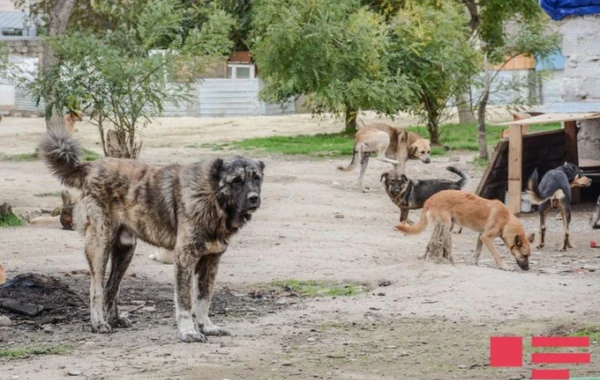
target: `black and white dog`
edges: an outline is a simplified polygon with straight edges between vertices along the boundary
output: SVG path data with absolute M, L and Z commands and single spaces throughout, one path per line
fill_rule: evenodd
M 456 181 L 452 181 L 444 179 L 410 180 L 404 174 L 400 175 L 396 174 L 392 171 L 383 173 L 380 180 L 384 181 L 386 191 L 392 202 L 401 210 L 400 219 L 401 223 L 407 221 L 409 210 L 416 209 L 421 209 L 426 201 L 432 196 L 437 193 L 444 190 L 460 190 L 464 187 L 468 180 L 468 176 L 461 171 L 453 167 L 448 167 L 445 169 L 461 177 Z
M 551 208 L 560 208 L 564 227 L 564 237 L 561 251 L 565 251 L 567 247 L 572 248 L 569 237 L 569 226 L 571 218 L 571 187 L 589 187 L 592 181 L 588 177 L 584 176 L 582 171 L 577 165 L 565 162 L 563 166 L 547 171 L 540 182 L 537 168 L 535 169 L 528 182 L 527 192 L 531 195 L 532 200 L 539 205 L 540 223 L 540 242 L 537 248 L 542 248 L 545 242 L 546 222 L 547 215 Z

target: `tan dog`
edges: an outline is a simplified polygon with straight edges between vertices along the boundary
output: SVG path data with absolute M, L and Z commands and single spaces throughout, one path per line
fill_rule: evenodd
M 175 260 L 174 253 L 172 250 L 169 250 L 161 248 L 156 252 L 150 255 L 149 254 L 149 258 L 160 263 L 167 264 L 174 264 Z
M 356 134 L 353 154 L 351 163 L 346 167 L 337 167 L 342 171 L 351 171 L 356 167 L 358 154 L 361 166 L 359 178 L 359 184 L 364 191 L 363 179 L 370 155 L 373 153 L 377 153 L 376 159 L 385 162 L 393 164 L 396 171 L 400 174 L 404 173 L 405 165 L 408 159 L 420 160 L 424 163 L 431 163 L 430 157 L 431 149 L 429 140 L 425 139 L 416 133 L 394 128 L 385 124 L 375 124 L 361 128 Z
M 4 285 L 2 284 L 6 283 L 6 273 L 4 268 L 2 264 L 0 262 L 0 285 Z
M 474 258 L 474 262 L 478 265 L 483 243 L 487 247 L 494 258 L 497 266 L 502 269 L 509 270 L 508 266 L 503 260 L 493 243 L 494 238 L 499 237 L 504 241 L 520 268 L 524 270 L 529 270 L 530 243 L 534 238 L 534 234 L 527 237 L 519 219 L 513 214 L 508 209 L 503 203 L 497 200 L 488 200 L 471 193 L 455 190 L 444 190 L 434 195 L 425 202 L 420 219 L 414 226 L 403 224 L 396 225 L 396 229 L 408 235 L 418 234 L 424 231 L 429 222 L 443 224 L 449 228 L 455 223 L 463 227 L 479 232 Z
M 71 133 L 73 132 L 75 127 L 75 123 L 83 121 L 83 114 L 82 112 L 77 110 L 78 111 L 68 111 L 66 115 L 65 113 L 64 119 L 66 124 L 66 129 Z

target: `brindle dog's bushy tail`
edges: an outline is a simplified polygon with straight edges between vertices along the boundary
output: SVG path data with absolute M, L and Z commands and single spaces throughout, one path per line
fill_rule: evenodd
M 51 129 L 46 134 L 41 141 L 39 146 L 39 150 L 47 165 L 51 170 L 55 176 L 59 178 L 64 185 L 76 188 L 81 188 L 87 171 L 88 164 L 82 164 L 80 160 L 83 152 L 80 143 L 65 129 Z
M 347 167 L 342 166 L 338 166 L 338 170 L 346 172 L 351 171 L 355 168 L 357 163 L 356 161 L 356 157 L 358 153 L 357 149 L 357 145 L 355 142 L 353 149 L 353 154 L 352 159 L 350 163 Z
M 461 189 L 465 186 L 469 178 L 467 175 L 458 169 L 454 167 L 451 166 L 446 168 L 449 171 L 461 177 L 460 181 L 459 179 L 456 183 L 460 190 Z

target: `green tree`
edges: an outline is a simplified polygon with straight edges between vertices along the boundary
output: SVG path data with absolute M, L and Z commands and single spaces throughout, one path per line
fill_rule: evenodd
M 359 2 L 351 0 L 340 2 L 336 0 L 307 1 L 303 0 L 257 0 L 253 7 L 253 37 L 251 45 L 252 54 L 259 68 L 261 77 L 267 82 L 262 95 L 265 99 L 281 102 L 293 96 L 307 95 L 308 104 L 314 113 L 327 112 L 345 115 L 346 131 L 351 132 L 356 131 L 356 120 L 359 109 L 372 110 L 391 115 L 405 108 L 410 99 L 407 80 L 401 73 L 390 73 L 388 63 L 389 29 L 381 16 L 361 6 Z
M 137 132 L 162 111 L 168 102 L 177 103 L 188 99 L 190 85 L 201 71 L 216 58 L 229 53 L 233 43 L 228 37 L 234 20 L 223 11 L 215 11 L 203 25 L 201 29 L 191 29 L 184 38 L 180 32 L 188 14 L 178 1 L 172 0 L 155 0 L 142 7 L 132 21 L 130 27 L 102 33 L 74 30 L 60 37 L 48 40 L 54 51 L 56 63 L 46 68 L 39 78 L 25 84 L 38 100 L 46 102 L 46 115 L 56 112 L 62 115 L 62 109 L 80 109 L 88 112 L 99 130 L 105 153 L 107 153 L 104 131 L 109 127 L 114 127 L 122 153 L 125 157 L 136 158 L 143 144 Z M 162 45 L 164 41 L 172 41 L 166 46 Z M 161 46 L 164 50 L 152 51 Z
M 479 55 L 468 40 L 469 33 L 461 8 L 452 3 L 445 2 L 438 7 L 427 5 L 412 5 L 400 10 L 390 21 L 393 26 L 390 63 L 392 71 L 405 73 L 409 78 L 410 87 L 414 93 L 415 102 L 411 103 L 408 110 L 425 118 L 432 144 L 439 144 L 439 125 L 449 100 L 469 87 L 469 80 L 479 69 Z
M 486 111 L 493 82 L 497 76 L 498 70 L 492 72 L 488 66 L 493 64 L 500 65 L 505 64 L 519 55 L 527 55 L 542 59 L 548 56 L 558 49 L 558 38 L 556 34 L 549 32 L 546 28 L 548 18 L 543 13 L 537 0 L 455 0 L 465 5 L 469 15 L 468 23 L 472 32 L 472 38 L 478 41 L 485 59 L 482 68 L 484 75 L 481 94 L 476 102 L 478 126 L 479 154 L 480 158 L 488 159 L 488 151 L 485 141 Z M 509 28 L 510 23 L 515 27 Z

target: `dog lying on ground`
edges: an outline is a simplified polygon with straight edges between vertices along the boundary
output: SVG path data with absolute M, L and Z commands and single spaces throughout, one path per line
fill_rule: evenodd
M 4 285 L 2 284 L 6 283 L 6 273 L 4 268 L 1 262 L 0 265 L 0 285 Z
M 68 111 L 64 116 L 65 124 L 67 130 L 71 133 L 73 132 L 75 127 L 75 123 L 83 121 L 83 113 L 80 111 Z
M 419 209 L 423 207 L 425 201 L 435 194 L 443 190 L 460 190 L 464 187 L 468 180 L 468 176 L 461 171 L 453 167 L 446 167 L 447 170 L 461 177 L 458 181 L 453 181 L 442 179 L 412 180 L 408 179 L 404 174 L 399 175 L 392 171 L 383 173 L 381 179 L 384 183 L 386 191 L 389 197 L 396 206 L 400 208 L 400 223 L 406 222 L 410 223 L 408 219 L 409 210 Z
M 598 223 L 600 220 L 600 195 L 597 199 L 595 211 L 590 220 L 590 224 L 593 229 L 600 229 L 600 225 Z
M 149 254 L 149 258 L 160 263 L 167 264 L 174 264 L 175 259 L 174 256 L 173 251 L 162 248 L 156 252 L 150 255 Z
M 493 241 L 497 236 L 502 239 L 515 259 L 520 268 L 524 270 L 529 270 L 530 242 L 534 240 L 534 235 L 527 237 L 519 219 L 513 214 L 508 209 L 503 203 L 497 200 L 488 200 L 471 193 L 457 190 L 444 190 L 434 195 L 425 202 L 419 221 L 413 226 L 406 223 L 397 225 L 396 229 L 408 235 L 414 235 L 423 232 L 429 223 L 442 224 L 449 228 L 455 223 L 463 227 L 470 229 L 479 233 L 474 256 L 474 261 L 477 266 L 484 243 L 492 255 L 498 267 L 505 270 L 510 270 L 502 258 L 494 245 Z
M 114 158 L 104 158 L 87 163 L 81 162 L 82 146 L 65 129 L 50 130 L 40 142 L 40 151 L 54 175 L 65 185 L 81 190 L 81 197 L 75 208 L 75 227 L 85 235 L 85 252 L 90 268 L 90 302 L 91 324 L 93 332 L 107 333 L 116 327 L 127 327 L 132 324 L 117 312 L 117 297 L 120 283 L 133 257 L 137 238 L 160 248 L 175 251 L 175 294 L 176 316 L 180 339 L 184 342 L 206 342 L 206 335 L 229 335 L 228 331 L 212 324 L 208 315 L 220 258 L 227 248 L 231 237 L 250 221 L 253 213 L 259 208 L 264 166 L 262 162 L 238 156 L 227 160 L 215 159 L 184 165 L 175 164 L 158 168 L 133 160 Z M 109 257 L 111 262 L 111 270 L 105 287 L 103 279 Z
M 356 134 L 352 159 L 350 164 L 346 167 L 341 166 L 337 169 L 347 172 L 353 170 L 357 164 L 357 155 L 359 159 L 361 167 L 358 181 L 361 188 L 364 191 L 363 179 L 368 163 L 369 158 L 372 153 L 377 153 L 376 159 L 385 162 L 393 164 L 397 172 L 403 174 L 407 160 L 420 160 L 427 164 L 431 162 L 430 155 L 431 151 L 430 142 L 416 133 L 394 128 L 385 124 L 375 124 L 359 129 Z
M 561 251 L 566 251 L 567 247 L 571 248 L 569 225 L 571 220 L 571 187 L 589 187 L 591 184 L 591 180 L 583 175 L 582 171 L 577 165 L 570 163 L 567 163 L 557 168 L 547 171 L 540 182 L 537 167 L 533 172 L 528 181 L 527 191 L 531 196 L 534 203 L 539 205 L 540 222 L 539 228 L 540 242 L 537 247 L 540 248 L 544 247 L 545 242 L 546 224 L 547 215 L 551 208 L 560 208 L 562 216 L 564 232 L 564 236 Z

